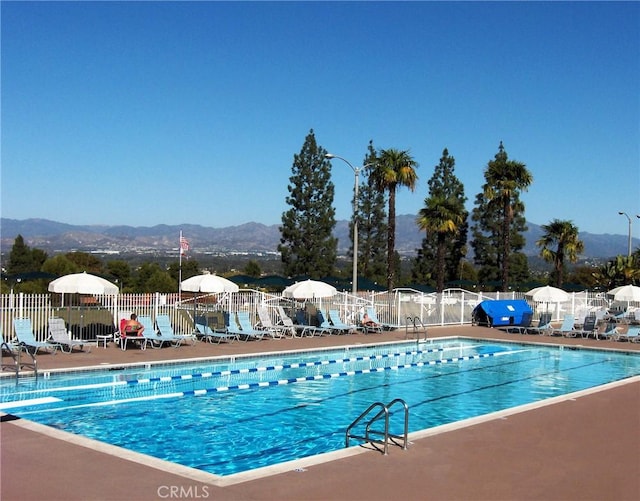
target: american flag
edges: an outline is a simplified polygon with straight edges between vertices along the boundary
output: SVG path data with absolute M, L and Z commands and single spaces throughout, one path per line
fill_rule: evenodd
M 180 238 L 180 254 L 182 255 L 186 253 L 189 249 L 189 242 L 186 238 L 181 235 Z

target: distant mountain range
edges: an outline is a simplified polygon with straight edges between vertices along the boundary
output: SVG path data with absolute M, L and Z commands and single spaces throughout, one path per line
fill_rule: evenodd
M 179 225 L 159 225 L 148 227 L 89 225 L 72 225 L 44 219 L 32 219 L 20 220 L 0 218 L 0 242 L 4 255 L 10 250 L 17 235 L 22 235 L 27 245 L 53 253 L 74 251 L 114 253 L 125 252 L 165 253 L 177 250 L 180 230 L 189 241 L 192 253 L 276 253 L 280 238 L 279 225 L 268 225 L 252 222 L 236 226 L 217 228 L 189 224 Z M 626 254 L 629 235 L 595 234 L 583 232 L 578 234 L 585 244 L 584 259 L 607 259 L 620 254 Z M 424 233 L 419 231 L 415 223 L 415 215 L 401 215 L 397 217 L 396 248 L 401 255 L 412 256 L 421 245 Z M 528 230 L 525 234 L 527 243 L 524 252 L 530 256 L 538 256 L 539 250 L 534 243 L 544 233 L 539 225 L 528 222 Z M 339 253 L 345 254 L 350 246 L 349 221 L 337 221 L 334 233 L 339 242 L 338 247 Z M 640 245 L 640 239 L 633 239 L 633 249 Z

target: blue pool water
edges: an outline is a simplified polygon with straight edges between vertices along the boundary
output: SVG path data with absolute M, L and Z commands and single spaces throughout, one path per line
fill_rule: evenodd
M 365 348 L 345 348 L 266 357 L 246 357 L 176 365 L 166 364 L 149 367 L 52 374 L 45 378 L 22 378 L 16 386 L 15 379 L 5 378 L 0 382 L 0 410 L 43 424 L 215 474 L 227 475 L 344 448 L 346 427 L 374 402 L 388 403 L 399 397 L 409 405 L 409 432 L 421 430 L 589 388 L 640 374 L 640 357 L 636 354 L 551 348 L 529 345 L 450 340 L 442 342 L 404 343 Z M 396 412 L 391 415 L 391 433 L 402 433 L 403 414 Z

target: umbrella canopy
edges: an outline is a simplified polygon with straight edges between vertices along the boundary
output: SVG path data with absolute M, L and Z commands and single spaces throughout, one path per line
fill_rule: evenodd
M 189 292 L 219 293 L 226 292 L 238 292 L 239 288 L 238 285 L 227 279 L 216 275 L 206 274 L 202 274 L 187 279 L 181 282 L 181 290 Z
M 118 294 L 119 290 L 118 286 L 100 277 L 85 272 L 66 275 L 54 280 L 49 283 L 48 290 L 51 292 L 66 294 L 75 294 L 114 295 Z
M 613 289 L 607 292 L 607 296 L 615 301 L 628 302 L 640 302 L 640 287 L 632 285 L 625 285 Z
M 568 293 L 561 289 L 550 286 L 539 287 L 532 289 L 525 293 L 525 297 L 533 301 L 540 302 L 551 302 L 556 303 L 568 301 L 570 297 Z
M 336 288 L 331 285 L 324 282 L 312 280 L 308 280 L 298 282 L 291 285 L 284 289 L 283 296 L 298 299 L 307 299 L 322 298 L 334 296 L 337 292 Z

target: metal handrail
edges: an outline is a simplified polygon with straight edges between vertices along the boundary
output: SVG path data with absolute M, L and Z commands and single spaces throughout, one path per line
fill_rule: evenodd
M 4 351 L 8 352 L 13 360 L 13 365 L 5 364 L 1 364 L 1 369 L 14 371 L 16 375 L 16 383 L 19 377 L 19 374 L 22 369 L 31 369 L 37 379 L 38 374 L 37 367 L 37 361 L 34 353 L 30 352 L 27 346 L 19 345 L 16 353 L 7 342 L 3 342 L 0 347 L 0 351 L 4 352 Z M 21 354 L 25 350 L 31 358 L 32 362 L 22 362 Z
M 416 336 L 416 340 L 420 340 L 419 336 L 418 323 L 425 334 L 424 340 L 427 341 L 427 329 L 420 317 L 416 316 L 409 316 L 406 318 L 407 322 L 405 325 L 405 339 L 409 339 L 409 325 L 413 326 L 413 332 Z
M 345 436 L 345 447 L 349 447 L 350 438 L 360 439 L 373 444 L 383 444 L 383 455 L 388 455 L 388 445 L 390 438 L 394 444 L 398 443 L 394 440 L 402 440 L 402 446 L 403 450 L 407 450 L 408 440 L 408 428 L 409 410 L 408 406 L 404 400 L 398 398 L 391 401 L 389 404 L 385 405 L 380 402 L 376 402 L 369 406 L 347 429 Z M 401 404 L 404 408 L 404 428 L 402 436 L 389 433 L 389 419 L 390 413 L 389 409 L 396 404 Z M 352 435 L 351 430 L 376 408 L 381 409 L 370 419 L 365 428 L 365 436 Z M 384 416 L 384 431 L 372 430 L 372 425 Z M 371 435 L 382 435 L 384 439 L 375 439 Z

